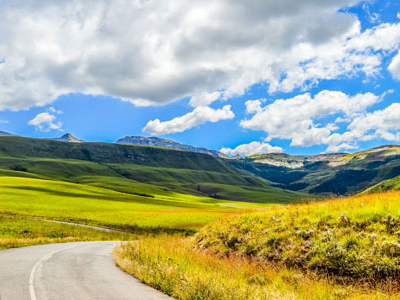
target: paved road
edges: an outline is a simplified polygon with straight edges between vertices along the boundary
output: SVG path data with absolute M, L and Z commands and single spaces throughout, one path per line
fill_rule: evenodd
M 115 264 L 111 254 L 112 248 L 118 243 L 114 242 L 79 242 L 75 243 L 41 245 L 0 251 L 0 300 L 100 300 L 166 300 L 171 298 L 141 283 L 136 279 L 120 270 Z

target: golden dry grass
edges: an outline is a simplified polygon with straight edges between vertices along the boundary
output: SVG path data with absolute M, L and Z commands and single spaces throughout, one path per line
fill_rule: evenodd
M 400 294 L 386 286 L 386 292 L 381 287 L 376 289 L 359 286 L 342 285 L 326 277 L 322 278 L 311 272 L 307 273 L 301 271 L 266 264 L 240 257 L 219 257 L 205 251 L 194 250 L 192 238 L 185 238 L 178 236 L 165 236 L 154 238 L 148 237 L 137 241 L 122 244 L 114 250 L 114 256 L 119 266 L 125 271 L 135 276 L 147 284 L 164 292 L 177 299 L 188 300 L 198 299 L 207 300 L 286 300 L 290 299 L 303 300 L 322 300 L 345 299 L 363 300 L 376 299 L 400 299 Z
M 386 219 L 400 217 L 400 192 L 387 192 L 387 193 L 326 200 L 321 202 L 277 207 L 259 212 L 224 218 L 207 225 L 194 238 L 186 238 L 179 236 L 144 237 L 138 241 L 123 244 L 115 249 L 114 255 L 119 266 L 125 271 L 134 275 L 144 282 L 178 299 L 186 300 L 197 299 L 229 300 L 288 299 L 310 300 L 351 299 L 361 300 L 378 299 L 400 299 L 400 291 L 397 279 L 389 277 L 382 281 L 366 282 L 359 278 L 342 277 L 304 267 L 300 269 L 286 265 L 283 260 L 270 261 L 264 257 L 253 254 L 246 255 L 246 251 L 269 238 L 271 221 L 283 235 L 300 224 L 307 228 L 323 220 L 335 227 L 343 214 L 350 220 L 349 226 L 340 225 L 337 233 L 339 238 L 331 241 L 342 247 L 355 228 L 350 225 L 365 221 L 369 224 L 366 229 L 370 235 L 377 234 L 377 243 L 390 239 L 394 243 L 395 234 L 388 230 Z M 237 248 L 229 246 L 229 240 L 220 240 L 226 237 L 231 238 L 240 244 Z M 204 243 L 202 235 L 208 238 L 211 246 L 198 247 L 200 240 Z M 376 261 L 384 253 L 376 252 Z M 368 245 L 359 244 L 366 247 L 361 249 L 368 249 Z

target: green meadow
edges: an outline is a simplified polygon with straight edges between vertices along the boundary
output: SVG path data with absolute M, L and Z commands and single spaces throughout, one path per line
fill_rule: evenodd
M 158 195 L 153 197 L 148 197 L 119 192 L 99 187 L 58 181 L 16 177 L 0 177 L 0 212 L 15 213 L 20 215 L 33 216 L 52 219 L 104 226 L 114 228 L 131 230 L 151 228 L 184 230 L 196 230 L 208 222 L 225 215 L 239 212 L 239 207 L 243 207 L 243 204 L 230 201 L 219 200 L 211 198 L 179 194 Z M 248 208 L 254 207 L 249 203 Z
M 99 177 L 81 178 L 86 184 L 81 184 L 52 180 L 16 176 L 20 172 L 12 171 L 2 171 L 0 179 L 0 249 L 48 243 L 99 240 L 129 240 L 138 236 L 166 233 L 192 234 L 207 223 L 221 217 L 242 212 L 254 210 L 258 205 L 237 202 L 177 193 L 139 183 L 133 186 L 128 180 L 118 180 L 112 177 Z M 89 228 L 48 222 L 44 220 L 55 220 L 99 226 L 123 231 L 130 234 L 109 233 Z M 123 192 L 100 187 L 100 185 L 108 186 L 112 185 Z M 150 192 L 152 196 L 147 195 L 142 191 Z
M 0 214 L 0 250 L 10 248 L 41 244 L 68 242 L 83 241 L 89 241 L 118 240 L 125 241 L 134 239 L 136 235 L 113 232 L 106 232 L 94 229 L 71 225 L 54 223 L 42 220 L 31 219 L 24 216 L 9 213 L 7 214 Z

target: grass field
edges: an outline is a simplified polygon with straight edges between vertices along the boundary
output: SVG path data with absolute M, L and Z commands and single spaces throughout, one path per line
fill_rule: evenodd
M 153 228 L 183 230 L 196 230 L 208 222 L 225 215 L 239 212 L 238 208 L 246 205 L 250 210 L 255 204 L 246 204 L 195 196 L 178 194 L 160 195 L 156 197 L 146 197 L 118 192 L 98 187 L 56 181 L 14 177 L 1 177 L 0 184 L 0 211 L 60 220 L 73 221 L 129 230 Z
M 115 250 L 115 256 L 119 265 L 145 282 L 179 299 L 399 299 L 400 249 L 399 235 L 400 229 L 400 192 L 385 193 L 330 200 L 315 203 L 280 207 L 272 207 L 266 211 L 222 218 L 205 226 L 193 237 L 186 238 L 178 237 L 148 237 L 135 242 L 124 244 Z
M 47 243 L 98 240 L 128 240 L 133 238 L 133 234 L 139 235 L 158 234 L 162 232 L 192 234 L 207 223 L 220 217 L 252 210 L 260 205 L 221 200 L 205 197 L 182 194 L 145 184 L 132 185 L 130 180 L 126 179 L 119 180 L 113 177 L 82 177 L 81 181 L 88 184 L 78 184 L 61 181 L 24 177 L 16 177 L 19 172 L 15 171 L 6 171 L 1 175 L 15 175 L 0 177 L 0 249 Z M 95 225 L 131 232 L 129 236 L 62 224 L 57 224 L 46 222 L 39 219 L 49 219 Z M 112 185 L 116 190 L 120 189 L 125 192 L 120 192 L 104 188 Z M 143 191 L 153 196 L 146 195 Z
M 53 223 L 40 220 L 29 219 L 24 216 L 12 214 L 0 214 L 0 250 L 3 249 L 41 244 L 82 241 L 121 240 L 130 240 L 134 238 L 134 235 L 100 231 L 95 229 L 81 227 L 70 225 Z
M 95 186 L 56 181 L 31 178 L 11 177 L 0 177 L 0 212 L 16 213 L 21 215 L 34 216 L 67 221 L 72 221 L 121 229 L 130 231 L 149 232 L 168 230 L 186 232 L 192 232 L 209 222 L 223 216 L 238 213 L 262 207 L 258 204 L 237 202 L 177 193 L 171 191 L 157 194 L 150 197 L 119 192 Z M 154 189 L 150 191 L 154 194 L 160 192 Z

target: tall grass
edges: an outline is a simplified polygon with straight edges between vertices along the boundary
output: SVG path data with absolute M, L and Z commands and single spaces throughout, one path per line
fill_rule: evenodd
M 121 268 L 156 288 L 161 290 L 178 299 L 352 299 L 400 299 L 399 277 L 400 255 L 400 191 L 381 194 L 366 195 L 270 209 L 263 212 L 244 214 L 218 220 L 203 227 L 194 237 L 188 238 L 166 236 L 148 237 L 134 242 L 123 244 L 115 249 L 114 255 Z
M 245 214 L 238 217 L 215 222 L 205 226 L 196 237 L 197 247 L 222 255 L 241 255 L 265 261 L 282 263 L 289 267 L 299 267 L 326 273 L 337 276 L 344 276 L 374 283 L 379 280 L 393 279 L 400 278 L 400 192 L 390 192 L 389 193 L 369 195 L 328 201 L 306 205 L 294 205 L 286 208 L 276 209 L 261 213 Z
M 362 286 L 342 285 L 326 277 L 321 277 L 314 273 L 302 271 L 281 266 L 269 264 L 239 256 L 221 257 L 206 251 L 196 250 L 193 246 L 193 238 L 184 238 L 180 236 L 165 236 L 143 238 L 137 241 L 122 244 L 114 250 L 114 256 L 119 266 L 125 271 L 132 274 L 147 284 L 177 299 L 188 300 L 290 300 L 294 299 L 313 300 L 355 299 L 359 300 L 380 299 L 399 299 L 400 295 L 389 286 L 382 286 L 376 289 Z

